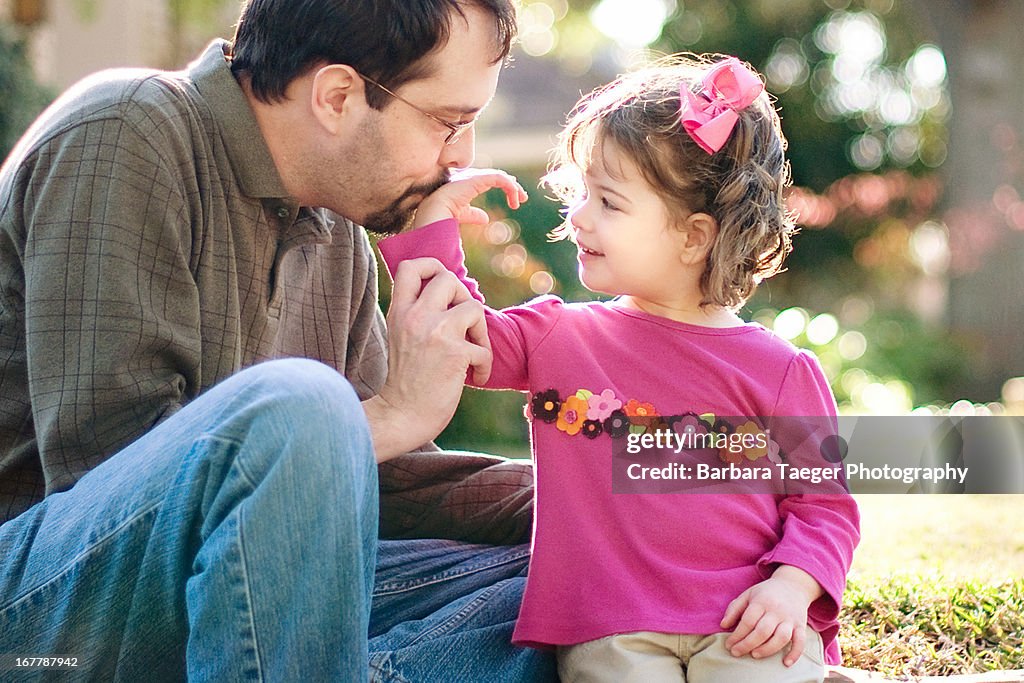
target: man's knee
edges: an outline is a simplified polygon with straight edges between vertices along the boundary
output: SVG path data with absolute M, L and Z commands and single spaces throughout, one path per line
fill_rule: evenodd
M 300 429 L 304 427 L 316 431 L 334 428 L 350 433 L 368 431 L 360 399 L 347 379 L 334 369 L 322 363 L 308 359 L 290 358 L 265 362 L 246 369 L 231 379 L 241 385 L 235 396 L 262 414 Z
M 304 358 L 287 358 L 264 362 L 245 369 L 233 378 L 244 383 L 247 388 L 261 395 L 274 397 L 279 400 L 293 402 L 301 406 L 319 403 L 324 398 L 330 404 L 361 411 L 359 399 L 351 385 L 341 373 L 324 363 Z
M 237 423 L 228 433 L 241 432 L 235 438 L 248 440 L 254 449 L 250 456 L 262 463 L 250 462 L 259 469 L 272 466 L 282 458 L 287 458 L 293 466 L 307 470 L 310 479 L 340 475 L 361 479 L 376 471 L 371 438 L 360 400 L 350 383 L 339 372 L 324 364 L 306 359 L 282 359 L 251 366 L 228 381 L 235 385 L 230 391 Z

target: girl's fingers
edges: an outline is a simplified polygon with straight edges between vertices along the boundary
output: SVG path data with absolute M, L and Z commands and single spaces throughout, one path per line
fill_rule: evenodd
M 490 218 L 486 211 L 477 207 L 470 206 L 462 212 L 462 213 L 459 217 L 459 222 L 465 224 L 486 225 L 490 220 Z
M 792 645 L 790 650 L 786 655 L 783 660 L 784 665 L 788 667 L 796 663 L 802 655 L 805 647 L 806 639 L 806 627 L 802 627 L 798 625 L 793 629 L 792 636 Z
M 733 627 L 738 621 L 749 603 L 749 590 L 745 591 L 728 605 L 724 616 L 720 624 L 721 628 L 727 630 Z
M 450 183 L 459 183 L 471 189 L 471 199 L 493 188 L 500 188 L 504 193 L 508 206 L 514 210 L 519 208 L 523 202 L 527 201 L 528 195 L 515 177 L 503 171 L 492 169 L 463 169 L 452 174 Z

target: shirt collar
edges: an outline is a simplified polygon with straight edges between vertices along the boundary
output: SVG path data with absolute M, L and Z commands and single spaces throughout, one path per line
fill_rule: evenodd
M 241 87 L 232 74 L 225 51 L 229 44 L 226 40 L 219 39 L 212 42 L 200 56 L 188 66 L 188 74 L 213 114 L 226 147 L 231 165 L 245 194 L 258 199 L 276 199 L 289 206 L 292 217 L 297 209 L 297 202 L 288 196 L 252 110 Z

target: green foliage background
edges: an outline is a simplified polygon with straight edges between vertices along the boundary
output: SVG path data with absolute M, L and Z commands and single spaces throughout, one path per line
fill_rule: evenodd
M 688 0 L 667 20 L 661 38 L 651 47 L 657 54 L 684 51 L 735 54 L 763 71 L 780 44 L 798 45 L 810 76 L 776 96 L 788 140 L 794 185 L 839 209 L 827 224 L 808 226 L 798 235 L 785 272 L 765 282 L 741 313 L 770 327 L 776 314 L 794 305 L 806 309 L 808 319 L 825 312 L 836 316 L 841 330 L 828 344 L 815 345 L 803 333 L 792 340 L 815 351 L 821 358 L 842 408 L 853 412 L 867 410 L 861 398 L 863 387 L 876 384 L 891 392 L 898 411 L 927 404 L 947 405 L 956 399 L 955 388 L 964 375 L 964 350 L 939 321 L 923 319 L 912 306 L 911 293 L 921 278 L 921 269 L 911 260 L 910 243 L 915 227 L 936 213 L 942 182 L 935 165 L 921 162 L 924 152 L 909 163 L 887 155 L 877 167 L 865 172 L 854 164 L 850 151 L 854 140 L 868 134 L 885 140 L 896 128 L 868 112 L 823 115 L 823 100 L 834 55 L 820 48 L 816 35 L 832 20 L 846 16 L 868 17 L 880 24 L 886 40 L 879 71 L 898 76 L 918 47 L 931 41 L 908 4 L 882 0 L 797 0 L 793 2 Z M 468 390 L 453 422 L 438 440 L 448 447 L 520 452 L 524 449 L 523 396 Z M 547 241 L 545 233 L 560 222 L 559 207 L 531 189 L 531 201 L 512 217 L 520 227 L 518 239 L 538 265 L 555 276 L 554 293 L 571 300 L 595 298 L 578 284 L 573 248 Z M 501 277 L 490 266 L 490 260 L 506 246 L 469 242 L 470 270 L 493 306 L 516 304 L 534 296 L 527 283 L 530 267 L 522 277 Z M 946 112 L 938 107 L 911 124 L 924 149 L 943 148 L 947 131 Z M 854 330 L 867 341 L 864 354 L 848 361 L 838 350 L 841 335 Z M 573 2 L 561 25 L 581 26 L 594 2 Z M 884 202 L 865 208 L 859 200 L 871 188 L 885 187 Z M 535 188 L 543 169 L 516 170 L 527 188 Z M 495 218 L 504 215 L 499 199 L 486 203 Z M 868 315 L 850 316 L 847 309 L 867 309 Z M 557 49 L 546 58 L 560 59 Z
M 31 122 L 53 97 L 53 93 L 37 84 L 26 56 L 24 41 L 19 40 L 6 26 L 0 24 L 0 104 L 0 160 L 5 157 Z

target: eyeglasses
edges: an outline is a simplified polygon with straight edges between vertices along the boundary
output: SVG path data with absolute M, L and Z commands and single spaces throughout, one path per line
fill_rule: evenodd
M 411 107 L 425 116 L 447 128 L 450 131 L 444 140 L 444 145 L 452 145 L 458 142 L 462 135 L 476 123 L 475 119 L 470 121 L 456 124 L 445 120 L 425 110 L 380 84 L 367 76 L 360 74 L 364 80 L 379 88 L 389 95 Z

